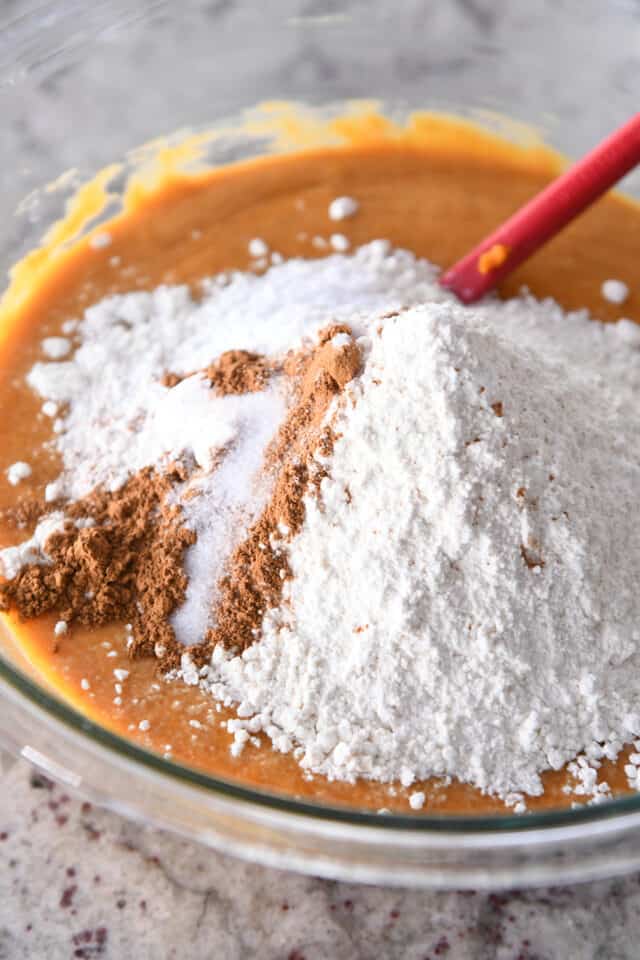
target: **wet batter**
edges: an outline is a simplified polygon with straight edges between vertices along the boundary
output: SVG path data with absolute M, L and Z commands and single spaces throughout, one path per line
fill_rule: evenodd
M 63 321 L 79 316 L 88 305 L 112 293 L 151 288 L 163 283 L 190 283 L 230 268 L 249 269 L 248 241 L 257 235 L 285 257 L 316 257 L 328 252 L 313 241 L 339 230 L 348 237 L 352 247 L 380 237 L 443 266 L 449 265 L 559 172 L 559 159 L 549 150 L 516 147 L 451 120 L 423 117 L 403 131 L 392 131 L 375 116 L 350 126 L 342 145 L 266 157 L 193 175 L 169 174 L 151 191 L 138 190 L 129 197 L 125 213 L 101 227 L 112 236 L 108 247 L 93 247 L 86 237 L 42 267 L 41 258 L 27 264 L 6 301 L 0 321 L 0 409 L 12 411 L 0 421 L 0 509 L 15 506 L 28 486 L 29 494 L 42 499 L 45 485 L 57 476 L 61 465 L 40 446 L 51 437 L 51 421 L 40 414 L 41 401 L 23 385 L 23 377 L 38 357 L 41 338 L 60 333 Z M 306 778 L 292 757 L 274 753 L 267 744 L 247 746 L 239 759 L 229 753 L 230 737 L 219 723 L 229 714 L 199 690 L 158 678 L 155 660 L 128 660 L 124 624 L 94 630 L 73 626 L 67 635 L 53 639 L 53 615 L 26 623 L 5 617 L 13 647 L 39 679 L 85 714 L 110 729 L 172 759 L 216 775 L 284 794 L 363 808 L 408 810 L 408 790 L 374 783 L 347 784 Z M 624 307 L 624 315 L 640 322 L 640 298 L 634 291 L 640 252 L 640 212 L 630 201 L 608 195 L 507 281 L 501 292 L 507 296 L 526 284 L 537 297 L 554 296 L 566 310 L 586 306 L 600 320 L 618 319 L 621 308 L 602 299 L 601 284 L 612 276 L 627 283 L 632 292 Z M 432 783 L 412 786 L 428 795 L 422 812 L 483 813 L 504 811 L 503 804 L 466 785 Z M 545 775 L 545 795 L 528 802 L 529 809 L 563 806 L 575 799 L 561 790 L 568 779 L 563 772 Z M 360 205 L 357 216 L 335 224 L 326 215 L 332 198 L 356 195 Z M 27 459 L 34 470 L 28 484 L 16 489 L 7 482 L 5 469 L 15 461 Z M 628 792 L 622 756 L 615 766 L 605 761 L 601 772 L 615 793 Z M 0 529 L 1 545 L 22 541 L 26 532 L 4 523 Z

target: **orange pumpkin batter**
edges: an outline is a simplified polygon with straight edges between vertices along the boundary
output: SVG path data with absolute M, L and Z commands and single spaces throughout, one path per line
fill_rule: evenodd
M 60 470 L 55 458 L 39 446 L 50 437 L 51 422 L 39 414 L 41 402 L 21 382 L 36 358 L 42 336 L 58 334 L 63 322 L 110 293 L 152 288 L 161 283 L 192 283 L 228 268 L 248 269 L 247 241 L 258 235 L 285 256 L 321 256 L 311 238 L 328 235 L 337 228 L 327 218 L 328 204 L 338 195 L 357 195 L 361 207 L 357 216 L 338 224 L 354 246 L 381 237 L 446 267 L 559 172 L 559 160 L 550 150 L 519 148 L 451 120 L 424 117 L 390 136 L 388 126 L 376 117 L 350 128 L 342 145 L 271 156 L 197 174 L 167 176 L 153 191 L 138 190 L 121 215 L 103 226 L 113 238 L 109 247 L 94 249 L 85 237 L 54 258 L 35 257 L 30 282 L 10 291 L 0 323 L 0 408 L 12 414 L 0 418 L 0 509 L 15 505 L 25 489 L 38 497 Z M 127 659 L 124 624 L 96 630 L 75 627 L 53 643 L 54 616 L 26 623 L 7 618 L 15 645 L 40 680 L 93 719 L 140 744 L 207 772 L 285 794 L 362 808 L 408 810 L 408 790 L 364 781 L 353 785 L 306 778 L 292 758 L 272 752 L 268 745 L 248 746 L 237 760 L 229 754 L 230 737 L 220 726 L 228 711 L 217 712 L 215 701 L 193 688 L 163 681 L 155 675 L 155 661 Z M 566 308 L 587 307 L 602 321 L 617 319 L 621 309 L 603 300 L 599 287 L 610 276 L 623 280 L 634 290 L 640 254 L 640 212 L 631 202 L 609 195 L 513 275 L 501 290 L 506 297 L 525 283 L 538 297 L 553 296 Z M 503 804 L 459 783 L 446 787 L 436 782 L 420 786 L 428 794 L 423 812 L 485 813 L 504 810 Z M 548 773 L 543 797 L 529 801 L 529 809 L 566 805 L 574 799 L 562 791 L 565 773 Z M 8 485 L 4 471 L 13 461 L 28 459 L 34 475 L 18 489 Z M 604 762 L 601 775 L 617 793 L 628 791 L 621 758 L 616 765 Z M 623 314 L 640 322 L 640 296 L 632 292 Z M 26 536 L 7 525 L 0 528 L 1 545 L 17 542 Z M 113 669 L 129 671 L 120 691 Z

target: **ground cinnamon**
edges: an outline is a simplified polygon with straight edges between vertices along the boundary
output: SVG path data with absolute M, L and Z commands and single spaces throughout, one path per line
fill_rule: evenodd
M 220 396 L 258 392 L 264 389 L 274 368 L 264 356 L 243 350 L 230 350 L 221 354 L 215 361 L 201 372 L 210 380 L 212 389 Z M 161 381 L 163 385 L 172 388 L 194 373 L 181 375 L 171 372 L 165 372 Z
M 160 474 L 150 468 L 142 469 L 117 493 L 98 490 L 66 507 L 65 514 L 68 520 L 63 531 L 51 535 L 45 546 L 52 563 L 27 565 L 13 580 L 0 585 L 0 610 L 16 609 L 26 619 L 55 610 L 65 622 L 94 626 L 115 622 L 131 623 L 137 651 L 150 654 L 158 643 L 171 645 L 176 641 L 168 617 L 184 598 L 187 582 L 183 567 L 184 550 L 195 540 L 195 534 L 182 525 L 180 507 L 165 504 L 166 494 L 183 475 L 179 464 Z M 79 528 L 74 521 L 81 519 L 90 523 Z

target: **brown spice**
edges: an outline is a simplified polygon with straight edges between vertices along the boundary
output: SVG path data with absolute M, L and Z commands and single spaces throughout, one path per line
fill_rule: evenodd
M 11 581 L 0 585 L 0 609 L 15 608 L 26 619 L 55 610 L 63 620 L 93 627 L 115 622 L 131 622 L 136 652 L 151 653 L 156 643 L 172 646 L 175 639 L 168 617 L 184 599 L 187 583 L 182 563 L 184 551 L 195 539 L 195 534 L 182 525 L 180 507 L 165 505 L 164 499 L 172 484 L 183 477 L 181 466 L 175 465 L 162 475 L 149 468 L 143 469 L 116 492 L 97 490 L 67 507 L 65 529 L 50 536 L 45 546 L 52 563 L 28 565 Z M 73 521 L 88 517 L 94 524 L 79 529 Z
M 231 350 L 222 354 L 215 362 L 207 368 L 206 373 L 211 382 L 212 387 L 218 395 L 239 394 L 262 391 L 266 387 L 271 371 L 269 364 L 263 356 L 242 350 Z
M 161 385 L 168 388 L 172 388 L 179 384 L 187 376 L 182 376 L 173 372 L 166 371 L 160 379 Z
M 241 350 L 230 350 L 221 354 L 215 361 L 202 371 L 210 381 L 212 389 L 220 396 L 263 391 L 275 366 L 269 363 L 263 355 Z M 172 372 L 166 372 L 161 379 L 163 386 L 172 388 L 193 374 L 180 375 Z

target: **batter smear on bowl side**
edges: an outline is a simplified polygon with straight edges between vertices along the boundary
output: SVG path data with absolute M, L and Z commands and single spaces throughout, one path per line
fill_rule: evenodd
M 465 308 L 437 286 L 439 267 L 553 174 L 555 159 L 539 151 L 532 155 L 478 133 L 430 151 L 428 138 L 400 143 L 359 144 L 269 158 L 174 182 L 79 244 L 19 309 L 6 338 L 0 398 L 30 430 L 2 430 L 0 603 L 18 646 L 42 679 L 95 719 L 173 759 L 274 791 L 376 809 L 478 813 L 599 802 L 640 783 L 640 592 L 637 588 L 640 528 L 633 518 L 640 484 L 640 336 L 633 284 L 634 258 L 615 237 L 640 237 L 638 212 L 621 198 L 606 198 L 514 277 L 507 297 Z M 627 290 L 624 300 L 603 294 L 614 282 Z M 471 195 L 476 203 L 474 223 L 463 217 Z

